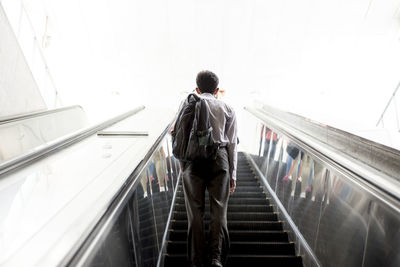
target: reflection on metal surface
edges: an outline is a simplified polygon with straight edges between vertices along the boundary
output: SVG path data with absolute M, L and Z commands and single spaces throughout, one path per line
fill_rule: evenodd
M 113 208 L 113 212 L 103 227 L 99 230 L 99 234 L 95 234 L 92 243 L 89 239 L 86 249 L 79 251 L 77 257 L 72 260 L 68 265 L 73 266 L 156 266 L 160 253 L 167 223 L 170 213 L 171 205 L 180 169 L 176 167 L 176 161 L 170 153 L 169 155 L 171 138 L 168 134 L 154 150 L 143 169 L 137 175 L 129 189 L 121 199 L 120 205 Z
M 370 141 L 365 144 L 356 138 L 351 138 L 351 135 L 344 137 L 334 136 L 341 130 L 335 129 L 331 129 L 325 133 L 323 131 L 326 127 L 314 124 L 300 117 L 293 121 L 297 123 L 295 128 L 288 124 L 291 120 L 287 113 L 282 113 L 282 119 L 268 114 L 257 109 L 247 108 L 254 115 L 270 127 L 285 135 L 315 157 L 321 158 L 327 164 L 334 168 L 339 169 L 347 176 L 352 175 L 352 179 L 367 191 L 384 201 L 400 212 L 398 203 L 400 200 L 400 181 L 398 175 L 400 172 L 398 161 L 400 160 L 400 151 L 394 150 L 372 142 Z M 365 157 L 369 160 L 359 160 Z M 283 118 L 288 120 L 283 122 Z M 357 145 L 359 145 L 359 149 L 357 151 Z M 375 161 L 371 161 L 372 157 Z M 372 155 L 371 151 L 375 152 Z
M 399 204 L 392 201 L 389 206 L 384 199 L 384 194 L 378 196 L 352 179 L 352 176 L 336 169 L 321 158 L 310 153 L 289 136 L 274 132 L 269 126 L 258 122 L 258 126 L 251 128 L 259 130 L 255 135 L 261 137 L 252 141 L 258 153 L 249 155 L 258 167 L 268 183 L 268 187 L 274 192 L 295 225 L 295 227 L 289 223 L 285 223 L 286 230 L 298 230 L 302 235 L 289 234 L 293 241 L 297 241 L 297 253 L 303 255 L 303 262 L 305 266 L 319 266 L 318 260 L 322 266 L 400 266 L 400 255 L 397 250 L 400 245 L 400 232 L 399 228 L 400 216 L 398 212 Z M 299 238 L 305 237 L 306 246 Z M 313 259 L 312 255 L 317 255 L 318 261 Z M 308 249 L 312 248 L 312 254 Z M 284 215 L 280 218 L 285 220 Z
M 363 265 L 367 267 L 378 266 L 385 266 L 392 267 L 399 266 L 400 260 L 400 255 L 399 251 L 400 245 L 400 226 L 399 228 L 400 215 L 394 212 L 383 205 L 375 203 L 371 206 L 370 213 L 370 218 L 367 239 L 367 245 L 364 253 L 365 255 Z
M 272 197 L 280 212 L 278 215 L 281 221 L 289 224 L 289 228 L 295 232 L 296 237 L 300 239 L 300 244 L 302 244 L 302 247 L 306 249 L 309 257 L 313 259 L 313 265 L 320 267 L 321 265 L 317 258 L 312 249 L 307 242 L 293 220 L 292 221 L 291 215 L 287 212 L 286 207 L 284 207 L 276 194 L 269 184 L 266 178 L 262 173 L 252 158 L 247 154 L 249 161 L 253 164 L 254 168 L 258 175 L 264 183 L 267 190 Z M 299 250 L 297 250 L 297 255 L 302 255 Z M 294 237 L 291 238 L 294 239 Z
M 331 171 L 327 180 L 326 180 L 320 220 L 319 225 L 318 233 L 316 237 L 316 244 L 315 249 L 321 260 L 325 266 L 361 266 L 362 264 L 367 232 L 367 228 L 369 197 L 342 177 Z
M 0 219 L 0 266 L 66 266 L 98 223 L 114 206 L 110 207 L 125 185 L 129 185 L 151 159 L 151 155 L 157 150 L 166 133 L 166 127 L 171 121 L 173 114 L 162 113 L 158 110 L 146 110 L 136 116 L 132 116 L 112 127 L 121 130 L 139 129 L 144 128 L 149 131 L 149 138 L 100 138 L 95 134 L 73 145 L 42 158 L 34 163 L 3 176 L 0 180 L 0 196 L 1 200 Z M 159 124 L 149 125 L 148 115 L 165 114 Z M 108 159 L 101 156 L 107 153 L 112 154 Z

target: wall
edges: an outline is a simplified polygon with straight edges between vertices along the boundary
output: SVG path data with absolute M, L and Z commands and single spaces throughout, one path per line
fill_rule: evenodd
M 56 87 L 56 83 L 51 74 L 52 67 L 47 64 L 46 53 L 46 49 L 51 42 L 51 22 L 48 16 L 38 1 L 24 0 L 0 0 L 2 4 L 10 25 L 16 37 L 18 43 L 22 51 L 28 66 L 35 80 L 41 95 L 46 105 L 49 109 L 53 109 L 62 106 L 61 99 Z M 38 16 L 31 17 L 33 9 Z
M 0 78 L 0 117 L 10 116 L 12 115 L 41 110 L 46 108 L 45 104 L 30 70 L 14 34 L 11 28 L 2 6 L 0 3 Z

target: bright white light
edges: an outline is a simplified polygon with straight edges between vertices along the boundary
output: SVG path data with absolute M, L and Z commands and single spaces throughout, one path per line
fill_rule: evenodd
M 44 3 L 53 23 L 52 42 L 46 52 L 53 75 L 56 80 L 65 104 L 80 103 L 92 114 L 99 118 L 108 114 L 140 104 L 151 105 L 176 105 L 182 98 L 181 92 L 193 90 L 195 76 L 201 69 L 210 69 L 219 75 L 221 82 L 220 86 L 227 91 L 227 99 L 239 109 L 245 99 L 256 96 L 268 104 L 355 132 L 373 128 L 400 78 L 398 71 L 400 67 L 399 31 L 400 21 L 400 0 L 373 1 L 365 0 L 295 1 L 238 0 L 234 1 L 159 0 L 143 1 L 121 0 L 88 0 L 84 1 L 36 0 Z

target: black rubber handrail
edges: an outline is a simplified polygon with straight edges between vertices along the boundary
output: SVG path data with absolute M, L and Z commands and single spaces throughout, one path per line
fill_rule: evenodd
M 308 153 L 331 167 L 360 186 L 372 195 L 398 212 L 400 212 L 400 183 L 396 178 L 379 171 L 356 159 L 338 150 L 310 135 L 299 129 L 300 125 L 292 126 L 282 119 L 266 113 L 263 109 L 251 107 L 244 108 L 257 118 L 268 127 L 277 132 L 286 136 Z
M 72 105 L 74 106 L 70 106 L 56 109 L 40 111 L 22 114 L 16 115 L 14 116 L 0 117 L 0 125 L 12 122 L 29 119 L 42 116 L 48 115 L 54 113 L 61 112 L 67 110 L 78 109 L 82 109 L 82 107 L 78 105 Z
M 31 163 L 36 160 L 43 157 L 50 155 L 50 153 L 62 148 L 69 146 L 98 132 L 120 121 L 137 113 L 145 108 L 144 106 L 140 106 L 136 108 L 115 117 L 101 123 L 85 128 L 64 136 L 52 141 L 37 147 L 22 155 L 11 159 L 4 162 L 0 164 L 0 177 L 9 172 Z

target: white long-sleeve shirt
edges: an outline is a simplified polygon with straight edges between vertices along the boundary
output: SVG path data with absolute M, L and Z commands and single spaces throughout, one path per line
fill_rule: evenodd
M 226 144 L 228 152 L 228 156 L 230 169 L 230 173 L 231 179 L 236 180 L 237 158 L 237 125 L 236 116 L 234 110 L 229 105 L 222 101 L 215 98 L 212 94 L 208 93 L 204 93 L 199 96 L 204 98 L 209 106 L 210 114 L 210 122 L 213 129 L 212 133 L 215 142 L 218 142 L 222 144 Z

